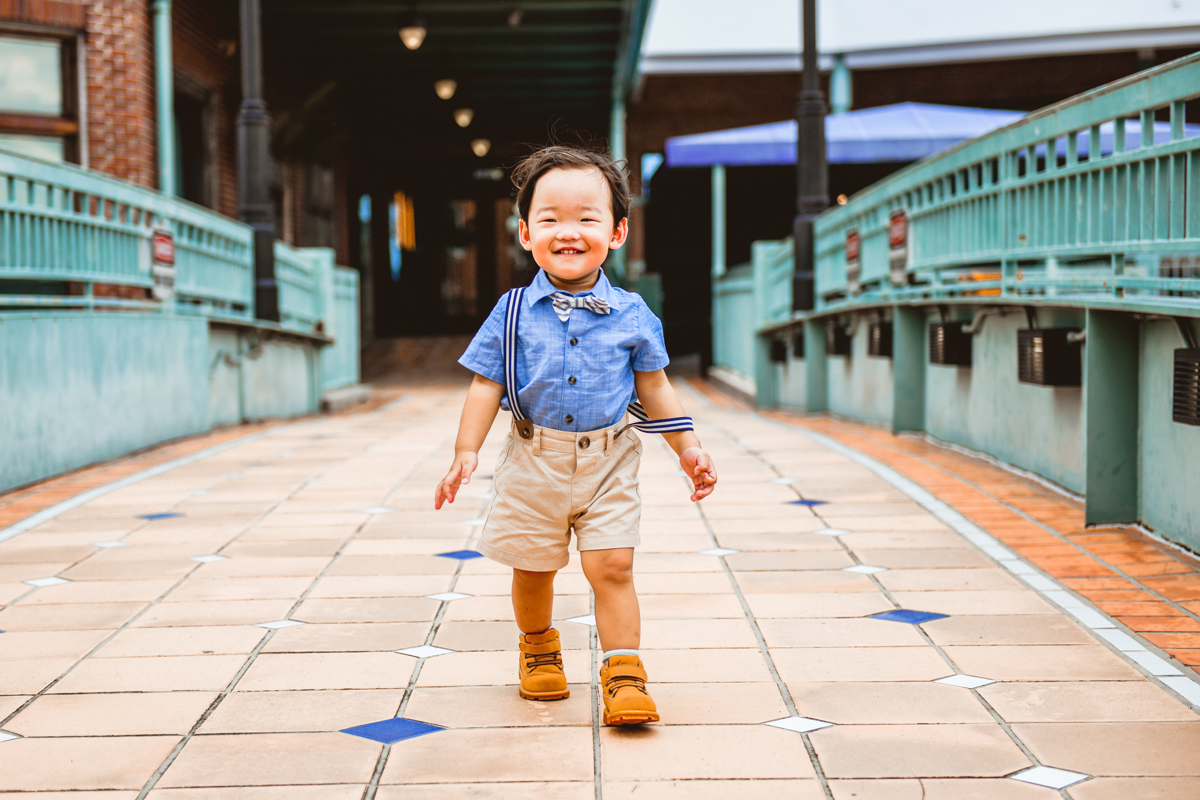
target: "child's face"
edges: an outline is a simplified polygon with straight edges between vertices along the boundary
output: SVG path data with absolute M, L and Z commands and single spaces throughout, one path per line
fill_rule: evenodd
M 623 219 L 614 226 L 610 191 L 607 181 L 598 169 L 554 169 L 542 175 L 535 187 L 529 210 L 529 219 L 520 223 L 520 243 L 528 250 L 556 287 L 574 292 L 589 290 L 597 279 L 599 270 L 610 250 L 621 247 L 627 235 L 627 221 Z

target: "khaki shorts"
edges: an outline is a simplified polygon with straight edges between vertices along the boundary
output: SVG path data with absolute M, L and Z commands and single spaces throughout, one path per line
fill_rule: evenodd
M 584 433 L 570 433 L 534 426 L 532 438 L 522 440 L 514 426 L 505 441 L 494 472 L 494 497 L 478 550 L 501 564 L 529 571 L 553 571 L 565 567 L 569 561 L 568 546 L 573 529 L 579 551 L 636 547 L 640 542 L 641 501 L 637 476 L 642 450 L 641 440 L 632 429 L 615 436 L 620 426 Z

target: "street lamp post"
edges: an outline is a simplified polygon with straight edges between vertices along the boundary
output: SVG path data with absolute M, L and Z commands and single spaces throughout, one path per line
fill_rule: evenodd
M 828 205 L 828 175 L 825 132 L 825 98 L 820 86 L 817 40 L 816 0 L 802 0 L 803 59 L 800 90 L 796 108 L 796 119 L 798 127 L 796 216 L 794 222 L 795 271 L 793 275 L 793 311 L 807 311 L 814 307 L 814 254 L 813 221 Z
M 259 0 L 240 0 L 242 91 L 243 98 L 238 117 L 238 166 L 239 218 L 253 229 L 253 245 L 255 288 L 255 316 L 262 320 L 278 322 L 280 318 L 274 264 L 274 248 L 276 232 L 270 193 L 272 170 L 270 147 L 270 121 L 265 102 L 262 98 L 262 55 Z

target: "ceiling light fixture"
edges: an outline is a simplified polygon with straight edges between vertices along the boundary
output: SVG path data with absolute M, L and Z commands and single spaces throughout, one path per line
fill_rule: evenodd
M 491 143 L 488 139 L 480 138 L 471 141 L 470 146 L 475 155 L 482 158 L 490 151 Z
M 403 27 L 399 31 L 399 35 L 404 45 L 410 50 L 416 50 L 420 48 L 426 36 L 427 32 L 424 26 L 417 22 L 417 23 Z
M 510 11 L 507 18 L 507 23 L 510 28 L 517 28 L 522 24 L 524 11 L 518 7 L 511 10 Z
M 454 112 L 454 119 L 457 125 L 462 128 L 468 127 L 472 123 L 474 111 L 469 108 L 460 108 Z
M 445 100 L 451 99 L 454 95 L 457 89 L 457 82 L 452 79 L 443 79 L 435 82 L 434 87 L 436 93 L 439 98 Z

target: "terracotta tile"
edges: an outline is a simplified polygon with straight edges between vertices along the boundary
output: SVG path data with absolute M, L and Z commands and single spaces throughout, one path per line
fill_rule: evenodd
M 1093 636 L 1064 615 L 1034 615 L 1030 616 L 974 616 L 952 617 L 931 621 L 921 626 L 934 642 L 940 645 L 1090 645 L 1095 643 Z
M 1178 602 L 1200 600 L 1200 574 L 1193 573 L 1189 575 L 1175 575 L 1160 577 L 1147 577 L 1142 583 L 1171 600 Z
M 1200 632 L 1200 623 L 1190 617 L 1180 615 L 1175 617 L 1167 616 L 1135 617 L 1121 616 L 1116 619 L 1136 632 Z
M 1116 574 L 1110 569 L 1083 556 L 1071 557 L 1029 557 L 1030 561 L 1051 575 L 1057 578 L 1076 577 L 1107 577 Z
M 1194 568 L 1176 561 L 1168 561 L 1140 564 L 1122 565 L 1122 571 L 1131 576 L 1144 576 L 1194 574 Z
M 239 692 L 262 691 L 337 689 L 386 689 L 405 688 L 417 660 L 410 657 L 394 653 L 357 652 L 353 653 L 306 653 L 300 654 L 282 653 L 260 654 L 242 677 L 236 687 Z
M 87 604 L 59 605 L 10 606 L 0 612 L 0 629 L 16 631 L 50 631 L 103 629 L 114 630 L 127 622 L 146 607 L 146 603 L 91 603 Z
M 241 655 L 203 655 L 193 656 L 90 659 L 81 663 L 49 691 L 58 694 L 121 692 L 217 691 L 225 688 L 247 659 Z
M 1144 638 L 1161 649 L 1200 649 L 1200 633 L 1145 633 Z
M 810 737 L 826 775 L 831 778 L 936 777 L 1000 777 L 1029 765 L 1025 756 L 997 724 L 948 724 L 944 725 L 867 725 L 837 726 L 814 732 Z
M 385 784 L 420 784 L 441 782 L 450 774 L 459 782 L 557 781 L 587 781 L 593 778 L 593 760 L 578 758 L 579 753 L 590 753 L 592 749 L 592 731 L 586 727 L 531 727 L 503 729 L 452 729 L 406 741 L 402 747 L 393 748 L 381 780 Z M 512 758 L 513 752 L 521 752 L 522 758 Z M 463 758 L 463 753 L 471 753 L 471 758 Z
M 832 780 L 830 786 L 834 800 L 1051 800 L 1062 797 L 1057 791 L 1007 779 L 986 778 L 944 779 L 914 779 Z
M 268 632 L 264 629 L 246 626 L 220 626 L 212 627 L 156 628 L 130 628 L 120 632 L 100 649 L 93 657 L 97 658 L 229 654 L 249 654 Z
M 1200 650 L 1192 649 L 1166 649 L 1168 653 L 1181 663 L 1191 667 L 1200 666 Z
M 799 715 L 835 723 L 851 725 L 874 724 L 991 723 L 992 717 L 973 695 L 958 688 L 935 683 L 901 682 L 887 683 L 865 682 L 800 683 L 793 697 Z
M 37 699 L 16 718 L 5 726 L 7 730 L 27 737 L 186 735 L 217 696 L 211 692 L 170 692 L 166 693 L 44 695 Z
M 28 738 L 9 741 L 0 750 L 0 791 L 25 791 L 132 789 L 140 790 L 180 740 L 175 736 L 146 737 Z M 55 769 L 47 769 L 46 764 L 55 764 Z
M 514 797 L 514 783 L 439 783 L 433 784 L 412 784 L 401 786 L 380 786 L 375 797 L 379 800 L 500 800 Z M 593 800 L 596 794 L 594 782 L 575 781 L 571 782 L 524 782 L 519 785 L 519 797 L 523 800 Z
M 1094 602 L 1162 602 L 1161 598 L 1148 592 L 1137 590 L 1096 590 L 1078 589 L 1079 594 Z
M 995 680 L 1014 681 L 1128 680 L 1144 680 L 1143 676 L 1118 655 L 1101 645 L 1040 646 L 947 646 L 945 651 L 964 673 Z
M 1096 607 L 1114 617 L 1121 616 L 1177 616 L 1179 612 L 1171 606 L 1164 602 L 1150 603 L 1121 603 L 1097 602 Z
M 1133 797 L 1139 800 L 1183 800 L 1200 796 L 1200 777 L 1160 778 L 1106 778 L 1102 777 L 1090 780 L 1070 789 L 1071 795 L 1076 800 L 1128 800 Z
M 1182 603 L 1181 605 L 1190 611 L 1195 614 L 1200 615 L 1200 602 L 1191 602 L 1189 603 Z
M 433 687 L 420 687 L 415 690 L 406 707 L 405 714 L 409 718 L 432 722 L 442 726 L 454 728 L 482 728 L 568 726 L 591 726 L 591 693 L 589 684 L 570 685 L 571 697 L 558 701 L 531 701 L 521 698 L 513 686 Z M 654 695 L 661 707 L 661 687 L 656 687 Z
M 1058 768 L 1100 776 L 1168 776 L 1195 777 L 1196 754 L 1200 749 L 1200 721 L 1190 722 L 1153 722 L 1023 724 L 1013 725 L 1014 731 L 1042 763 L 1053 764 Z
M 798 683 L 821 681 L 930 681 L 953 674 L 952 670 L 931 647 L 916 647 L 862 648 L 772 648 L 771 653 L 780 675 L 790 687 Z
M 735 778 L 813 778 L 815 774 L 803 747 L 797 747 L 797 735 L 791 732 L 764 726 L 738 726 L 705 725 L 701 726 L 645 726 L 640 729 L 601 728 L 602 760 L 605 780 L 660 780 L 696 778 L 720 779 Z
M 950 568 L 975 567 L 994 567 L 994 563 L 978 552 L 972 549 L 940 550 L 893 549 L 889 550 L 860 550 L 855 553 L 863 563 L 893 569 Z
M 1007 722 L 1105 722 L 1144 721 L 1196 721 L 1197 715 L 1155 684 L 1148 682 L 1120 681 L 1095 681 L 1091 682 L 1027 683 L 998 683 L 983 687 L 978 691 Z
M 383 745 L 360 737 L 331 732 L 327 733 L 286 733 L 196 736 L 189 741 L 158 783 L 162 788 L 199 786 L 239 786 L 285 784 L 315 784 L 368 783 Z

